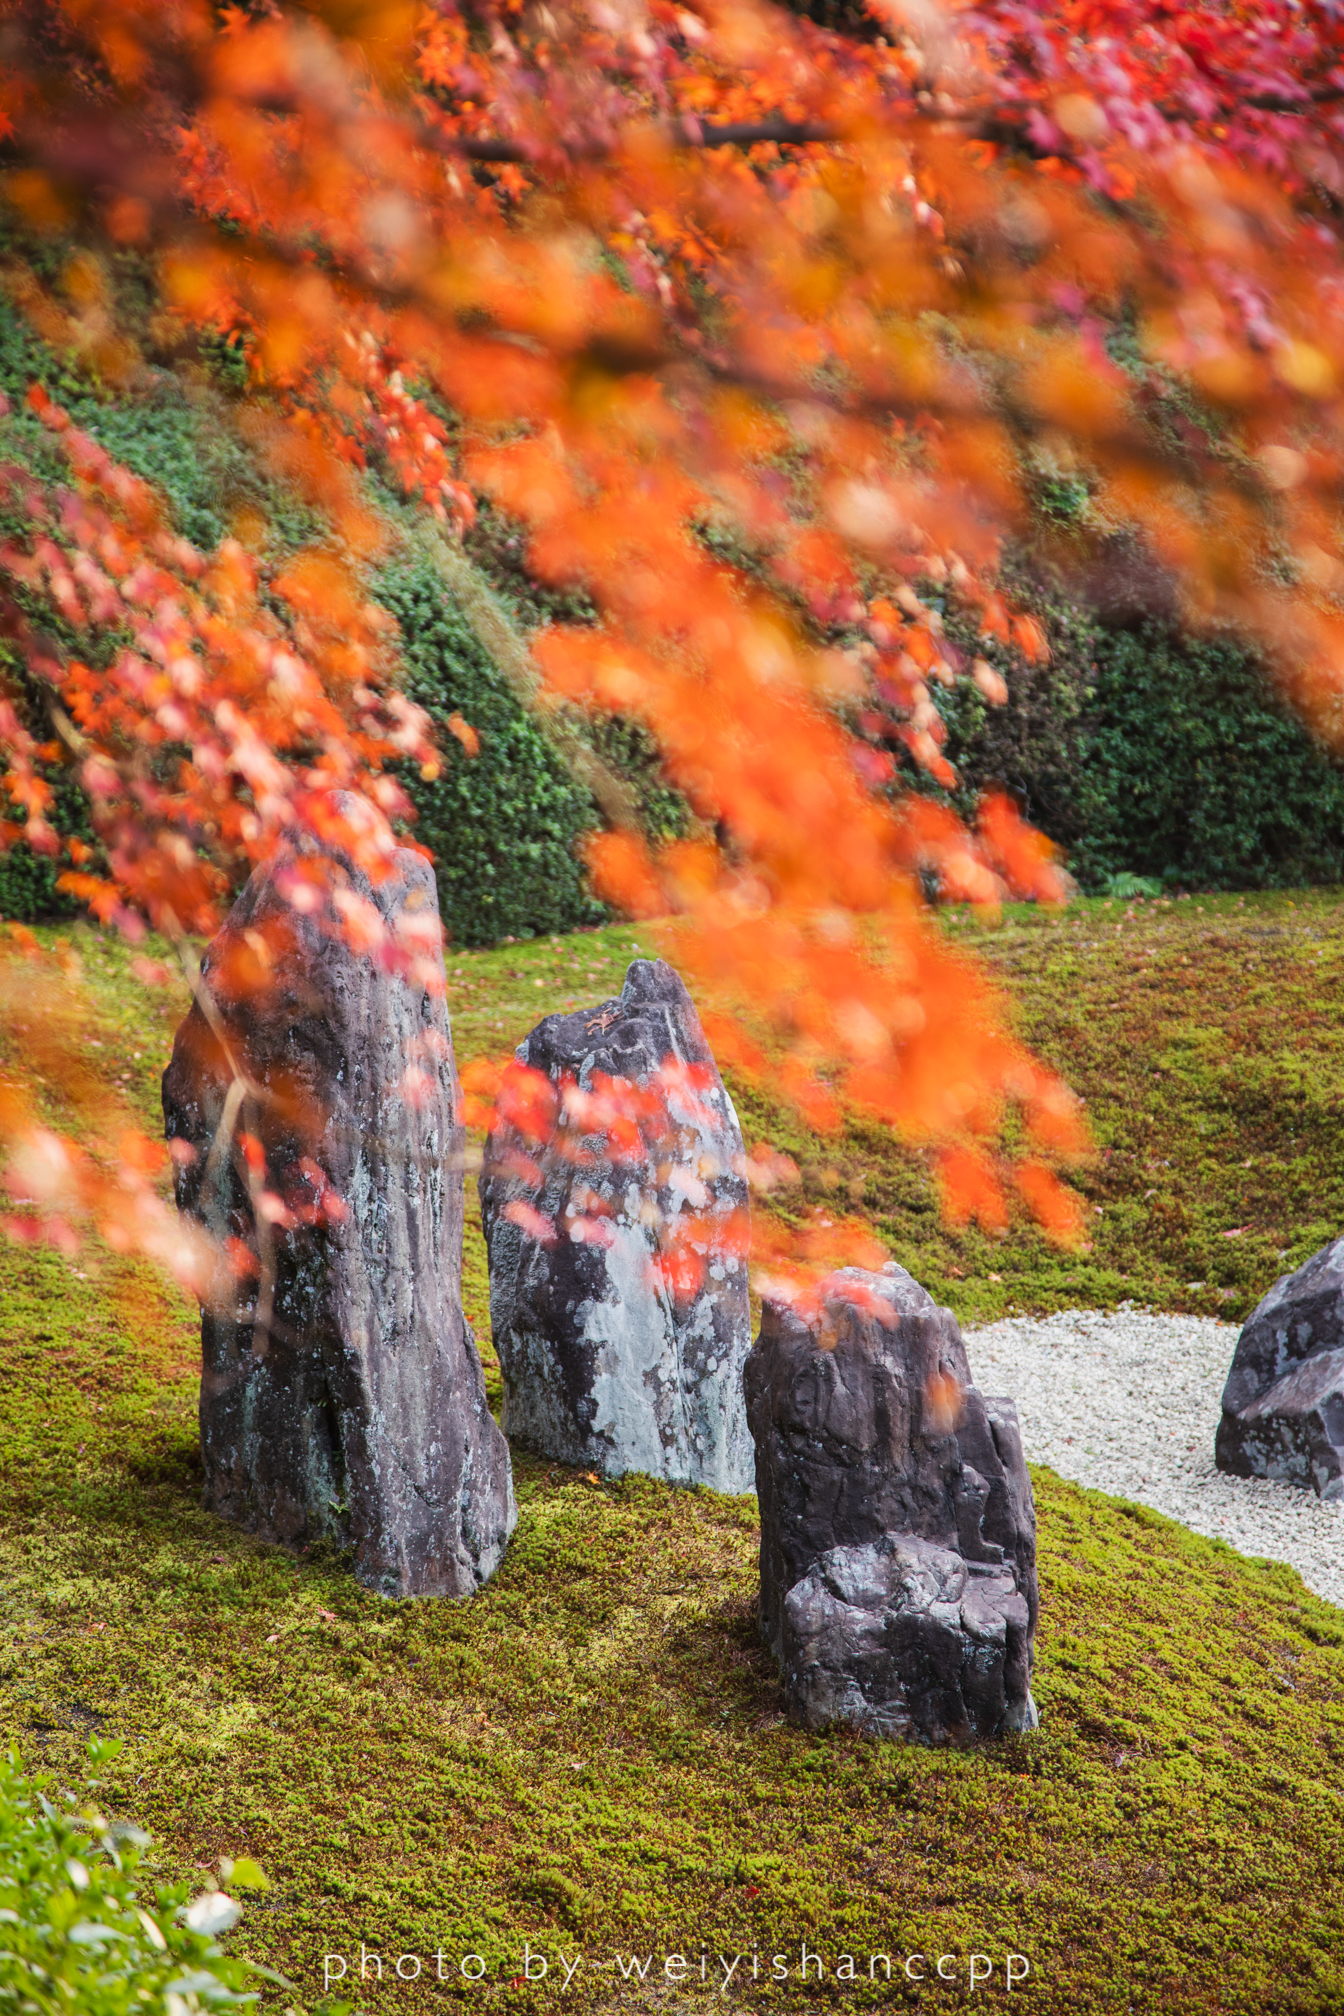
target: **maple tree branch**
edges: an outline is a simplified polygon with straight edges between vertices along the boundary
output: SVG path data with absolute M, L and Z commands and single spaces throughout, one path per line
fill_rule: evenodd
M 696 148 L 749 147 L 765 143 L 793 146 L 842 141 L 847 137 L 843 129 L 830 120 L 773 118 L 744 122 L 711 122 L 687 113 L 654 129 L 669 145 Z M 1032 140 L 1023 129 L 1026 116 L 1041 108 L 1032 100 L 1005 101 L 988 110 L 960 110 L 916 100 L 890 109 L 896 119 L 960 128 L 967 136 L 1006 145 L 1040 159 L 1055 151 Z M 425 130 L 423 137 L 436 152 L 456 155 L 483 164 L 533 164 L 542 156 L 545 147 L 502 138 L 476 137 Z M 1344 101 L 1344 87 L 1320 86 L 1293 97 L 1267 92 L 1248 95 L 1239 102 L 1246 109 L 1303 117 L 1319 106 Z M 619 150 L 620 135 L 566 145 L 560 150 L 573 159 L 601 159 Z M 1168 122 L 1195 121 L 1197 116 L 1178 103 L 1155 101 L 1154 107 Z
M 1318 86 L 1298 98 L 1286 98 L 1281 95 L 1267 92 L 1252 94 L 1240 101 L 1248 108 L 1284 114 L 1303 115 L 1317 106 L 1341 102 L 1344 98 L 1344 89 L 1336 86 Z
M 750 122 L 706 123 L 688 114 L 656 128 L 671 145 L 702 148 L 749 147 L 767 142 L 782 145 L 802 145 L 836 140 L 844 136 L 831 121 L 771 118 Z M 437 151 L 454 153 L 484 164 L 529 163 L 536 159 L 540 149 L 511 140 L 440 134 L 426 136 Z M 591 158 L 612 153 L 620 142 L 611 140 L 564 149 L 575 158 Z

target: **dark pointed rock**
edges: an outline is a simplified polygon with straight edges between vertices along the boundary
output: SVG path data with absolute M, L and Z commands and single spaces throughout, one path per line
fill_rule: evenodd
M 402 849 L 379 884 L 340 862 L 346 902 L 363 901 L 416 956 L 410 977 L 396 977 L 369 952 L 352 950 L 325 903 L 300 913 L 280 891 L 295 862 L 272 862 L 255 871 L 201 965 L 213 1006 L 208 1016 L 198 1001 L 179 1030 L 163 1086 L 164 1123 L 178 1161 L 177 1202 L 217 1240 L 222 1257 L 202 1319 L 201 1435 L 207 1507 L 274 1543 L 301 1549 L 325 1541 L 353 1549 L 357 1578 L 388 1596 L 466 1596 L 497 1568 L 516 1518 L 507 1443 L 487 1408 L 480 1358 L 461 1306 L 464 1131 L 445 995 L 434 873 L 421 855 Z M 239 1101 L 234 1065 L 252 1089 Z
M 1344 1496 L 1344 1238 L 1329 1243 L 1297 1270 L 1276 1282 L 1248 1319 L 1239 1336 L 1222 1399 L 1222 1414 L 1215 1440 L 1216 1467 L 1233 1475 L 1268 1477 L 1312 1487 L 1325 1500 Z
M 828 1280 L 815 1318 L 769 1302 L 744 1376 L 761 1514 L 761 1622 L 781 1665 L 791 1712 L 812 1727 L 836 1720 L 881 1736 L 958 1741 L 1036 1725 L 1029 1687 L 1037 1609 L 1034 1504 L 1012 1400 L 985 1397 L 974 1387 L 958 1325 L 905 1271 L 891 1264 L 880 1275 L 846 1268 Z

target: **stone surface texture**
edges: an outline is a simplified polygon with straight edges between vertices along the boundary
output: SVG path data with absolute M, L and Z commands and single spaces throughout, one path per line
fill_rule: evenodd
M 686 988 L 666 962 L 636 960 L 628 970 L 622 994 L 589 1010 L 546 1017 L 517 1050 L 518 1061 L 572 1091 L 573 1125 L 561 1121 L 539 1145 L 502 1129 L 492 1136 L 481 1178 L 482 1219 L 489 1252 L 492 1333 L 505 1378 L 505 1431 L 554 1459 L 613 1475 L 631 1471 L 737 1494 L 752 1489 L 753 1460 L 740 1381 L 751 1342 L 746 1260 L 733 1246 L 748 1206 L 740 1127 Z M 619 1153 L 582 1100 L 601 1095 L 608 1080 L 656 1097 L 664 1138 L 634 1155 Z M 658 1255 L 681 1231 L 703 1278 L 690 1292 L 676 1295 Z
M 744 1375 L 761 1517 L 761 1624 L 783 1670 L 790 1711 L 811 1728 L 837 1722 L 883 1737 L 958 1742 L 1036 1726 L 1029 1688 L 1037 1610 L 1034 1505 L 1013 1401 L 986 1397 L 973 1385 L 958 1325 L 904 1270 L 892 1264 L 879 1274 L 848 1268 L 829 1278 L 815 1319 L 769 1302 Z
M 335 856 L 348 895 L 375 906 L 396 937 L 429 948 L 411 981 L 348 946 L 330 912 L 296 913 L 277 884 L 295 865 L 284 860 L 258 867 L 204 958 L 201 975 L 217 1007 L 213 1027 L 198 1001 L 180 1028 L 163 1082 L 164 1123 L 177 1161 L 177 1203 L 220 1242 L 239 1241 L 255 1268 L 241 1283 L 222 1260 L 204 1310 L 200 1424 L 207 1507 L 270 1541 L 295 1549 L 325 1542 L 353 1549 L 356 1577 L 387 1596 L 466 1596 L 497 1568 L 516 1519 L 508 1445 L 488 1410 L 479 1354 L 461 1306 L 464 1129 L 444 991 L 434 872 L 416 852 L 398 850 L 390 877 L 375 884 Z M 265 1149 L 265 1189 L 281 1208 L 258 1197 L 238 1135 L 242 1128 Z M 240 1104 L 231 1059 L 255 1088 Z
M 1312 1487 L 1323 1500 L 1344 1497 L 1344 1241 L 1342 1237 L 1323 1248 L 1300 1268 L 1276 1282 L 1241 1329 L 1222 1399 L 1222 1414 L 1215 1438 L 1215 1463 L 1220 1470 L 1242 1477 L 1263 1477 Z

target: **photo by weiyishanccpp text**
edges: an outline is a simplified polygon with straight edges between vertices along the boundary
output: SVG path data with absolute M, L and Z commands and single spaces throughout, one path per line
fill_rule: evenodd
M 1033 1970 L 1027 1955 L 1009 1950 L 917 1950 L 894 1943 L 891 1950 L 856 1952 L 812 1947 L 805 1941 L 772 1952 L 760 1947 L 725 1953 L 702 1948 L 597 1952 L 531 1945 L 501 1955 L 440 1947 L 431 1952 L 400 1952 L 360 1944 L 352 1950 L 327 1952 L 322 1959 L 322 1991 L 362 2003 L 399 1985 L 422 1981 L 523 1987 L 530 1983 L 562 1997 L 593 1977 L 634 1988 L 658 1985 L 715 1991 L 724 1996 L 749 1991 L 753 1983 L 790 1984 L 800 1989 L 817 1982 L 902 1985 L 925 1983 L 935 1990 L 957 1984 L 964 1993 L 1013 1993 L 1029 1982 Z

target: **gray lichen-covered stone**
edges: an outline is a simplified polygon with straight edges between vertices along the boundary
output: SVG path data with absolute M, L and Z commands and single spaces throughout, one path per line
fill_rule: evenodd
M 1215 1463 L 1220 1470 L 1239 1476 L 1262 1476 L 1311 1486 L 1325 1500 L 1344 1496 L 1344 1241 L 1342 1237 L 1323 1248 L 1300 1268 L 1278 1280 L 1250 1316 L 1240 1334 L 1225 1387 L 1215 1445 Z
M 518 1061 L 575 1093 L 544 1141 L 531 1141 L 506 1126 L 492 1135 L 481 1179 L 482 1218 L 489 1256 L 492 1333 L 505 1378 L 505 1431 L 548 1456 L 613 1475 L 633 1471 L 737 1494 L 751 1490 L 753 1465 L 740 1379 L 751 1341 L 748 1282 L 740 1235 L 748 1203 L 740 1128 L 689 996 L 678 975 L 661 960 L 630 965 L 621 996 L 582 1012 L 547 1016 L 519 1047 Z M 608 1083 L 645 1093 L 653 1113 L 637 1151 L 614 1143 L 584 1098 L 600 1097 Z M 703 1277 L 678 1297 L 659 1256 L 687 1232 L 690 1259 Z
M 201 965 L 216 1011 L 214 1027 L 196 1004 L 180 1028 L 163 1085 L 164 1124 L 178 1163 L 177 1205 L 253 1265 L 241 1281 L 223 1256 L 203 1312 L 200 1420 L 206 1507 L 275 1543 L 299 1549 L 325 1540 L 353 1550 L 357 1578 L 387 1596 L 466 1596 L 497 1568 L 516 1519 L 508 1445 L 488 1410 L 479 1355 L 461 1306 L 464 1128 L 444 992 L 434 873 L 420 855 L 402 849 L 389 878 L 374 885 L 337 856 L 348 890 L 376 907 L 394 935 L 421 945 L 419 978 L 394 978 L 372 956 L 351 951 L 329 911 L 298 914 L 276 886 L 295 863 L 264 864 L 253 875 Z M 254 1201 L 239 1126 L 264 1148 L 266 1198 Z M 231 1059 L 255 1090 L 239 1107 Z
M 816 1320 L 769 1302 L 744 1375 L 761 1517 L 761 1619 L 763 1632 L 781 1663 L 791 1712 L 811 1727 L 837 1720 L 870 1733 L 929 1741 L 962 1740 L 1036 1726 L 1029 1686 L 1037 1610 L 1034 1506 L 1013 1401 L 982 1396 L 972 1383 L 959 1327 L 902 1268 L 891 1265 L 878 1275 L 848 1268 L 829 1278 Z

